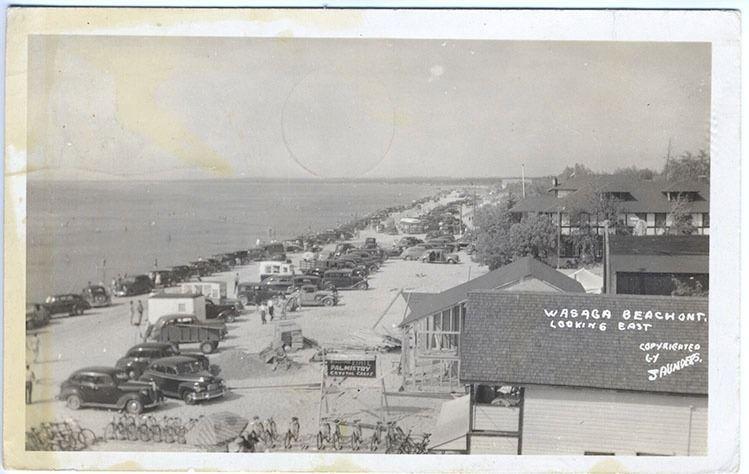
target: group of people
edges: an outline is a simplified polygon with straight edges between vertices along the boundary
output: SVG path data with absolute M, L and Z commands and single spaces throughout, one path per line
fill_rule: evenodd
M 256 307 L 257 311 L 260 315 L 262 324 L 267 324 L 266 313 L 269 318 L 272 322 L 274 318 L 275 308 L 274 299 L 272 298 L 265 302 L 260 301 L 256 302 Z

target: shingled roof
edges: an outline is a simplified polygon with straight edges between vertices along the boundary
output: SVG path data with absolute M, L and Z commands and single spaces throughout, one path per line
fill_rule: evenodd
M 589 208 L 591 197 L 598 193 L 629 193 L 633 199 L 619 203 L 622 212 L 641 213 L 670 213 L 674 203 L 668 200 L 668 192 L 696 193 L 697 200 L 686 204 L 691 212 L 702 213 L 709 212 L 709 184 L 705 182 L 674 182 L 642 179 L 621 175 L 595 175 L 571 179 L 550 188 L 548 196 L 530 196 L 517 202 L 510 211 L 518 213 L 531 212 L 551 212 Z M 553 192 L 562 190 L 572 191 L 565 196 L 555 199 Z
M 401 327 L 414 321 L 430 315 L 466 300 L 469 291 L 483 289 L 494 289 L 509 285 L 527 278 L 532 278 L 543 281 L 563 292 L 573 292 L 584 293 L 585 289 L 579 282 L 548 266 L 532 257 L 522 257 L 511 263 L 464 283 L 439 293 L 433 294 L 420 293 L 417 297 L 417 302 L 409 302 L 410 313 L 400 325 Z
M 544 385 L 707 395 L 708 391 L 708 302 L 706 298 L 685 298 L 630 295 L 601 295 L 489 291 L 470 291 L 467 306 L 472 318 L 466 318 L 461 339 L 461 381 L 467 383 L 484 383 L 514 385 Z M 635 311 L 641 311 L 644 319 L 648 312 L 675 313 L 674 320 L 650 319 L 634 320 Z M 601 324 L 605 320 L 607 328 L 558 328 L 550 325 L 562 322 Z M 585 319 L 581 310 L 611 311 L 611 318 Z M 647 330 L 620 330 L 619 323 L 648 323 L 653 325 Z M 691 359 L 678 370 L 662 371 L 661 367 L 673 368 L 672 364 Z M 678 346 L 654 348 L 643 345 L 655 343 L 683 344 Z M 573 309 L 578 310 L 577 317 L 560 317 L 565 308 L 569 315 Z M 659 354 L 657 361 L 648 363 L 645 356 Z M 622 316 L 627 309 L 631 315 L 627 320 Z

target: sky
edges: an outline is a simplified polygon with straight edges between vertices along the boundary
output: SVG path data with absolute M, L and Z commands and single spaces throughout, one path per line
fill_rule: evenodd
M 565 166 L 580 163 L 601 172 L 629 166 L 662 168 L 671 141 L 671 155 L 709 149 L 710 105 L 710 44 L 696 43 L 564 42 L 359 39 L 34 36 L 29 42 L 28 160 L 31 179 L 362 178 L 519 176 L 524 164 L 526 177 L 558 174 Z

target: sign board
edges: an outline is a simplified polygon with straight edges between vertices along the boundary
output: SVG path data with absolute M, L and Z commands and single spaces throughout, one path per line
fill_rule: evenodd
M 335 377 L 373 378 L 376 378 L 376 358 L 374 355 L 356 356 L 350 356 L 335 354 L 326 358 L 326 376 Z

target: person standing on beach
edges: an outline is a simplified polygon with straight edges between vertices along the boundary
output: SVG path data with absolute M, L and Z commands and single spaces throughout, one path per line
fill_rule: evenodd
M 131 299 L 129 308 L 130 314 L 130 324 L 132 325 L 136 325 L 135 320 L 135 309 L 133 301 Z
M 32 404 L 32 397 L 33 385 L 36 380 L 35 374 L 28 364 L 26 366 L 26 392 L 25 390 L 26 396 L 26 404 Z
M 258 311 L 260 315 L 261 319 L 261 324 L 266 324 L 266 312 L 267 308 L 266 305 L 261 303 L 258 308 Z
M 33 355 L 33 361 L 38 363 L 38 358 L 40 350 L 40 342 L 39 338 L 38 333 L 35 333 L 29 341 L 29 348 Z
M 141 300 L 139 298 L 137 308 L 138 314 L 138 318 L 137 325 L 141 325 L 143 318 L 144 308 Z
M 239 273 L 237 273 L 235 274 L 234 283 L 234 289 L 235 295 L 236 295 L 238 291 L 239 279 Z
M 274 299 L 270 298 L 267 303 L 268 310 L 268 314 L 272 322 L 274 318 Z

